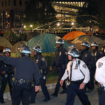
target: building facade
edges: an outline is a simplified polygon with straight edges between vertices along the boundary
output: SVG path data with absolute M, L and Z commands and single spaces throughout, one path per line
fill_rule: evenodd
M 24 11 L 26 6 L 30 0 L 0 0 L 0 29 L 11 28 L 23 28 L 24 26 L 22 22 L 24 20 L 25 16 Z M 59 22 L 64 23 L 70 23 L 68 24 L 75 22 L 75 17 L 77 15 L 78 11 L 79 8 L 83 7 L 83 6 L 86 1 L 87 0 L 50 0 L 52 3 L 52 5 L 57 12 L 56 18 L 57 18 Z M 74 15 L 74 18 L 71 19 L 70 17 L 72 16 L 73 17 Z
M 26 6 L 29 0 L 0 0 L 0 28 L 22 28 L 23 26 L 22 21 L 23 21 L 25 17 L 24 12 Z

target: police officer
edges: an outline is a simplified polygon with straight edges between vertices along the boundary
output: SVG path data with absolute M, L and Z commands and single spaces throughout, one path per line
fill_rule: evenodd
M 19 58 L 16 58 L 8 57 L 0 55 L 0 60 L 1 60 L 5 63 L 11 65 L 12 65 L 16 68 L 14 76 L 13 88 L 12 99 L 12 105 L 20 105 L 20 101 L 22 100 L 23 105 L 29 105 L 29 96 L 31 92 L 31 85 L 33 77 L 31 76 L 33 75 L 35 79 L 35 91 L 37 92 L 39 89 L 39 81 L 40 77 L 39 70 L 35 62 L 30 59 L 30 55 L 31 53 L 29 47 L 26 46 L 25 45 L 21 51 L 21 56 L 23 57 Z
M 49 99 L 50 101 L 50 98 L 47 88 L 45 84 L 46 84 L 46 78 L 47 68 L 47 64 L 46 59 L 42 56 L 41 52 L 42 53 L 41 47 L 37 45 L 38 46 L 36 46 L 33 48 L 34 52 L 33 50 L 35 58 L 34 60 L 38 66 L 38 67 L 40 71 L 41 76 L 40 81 L 41 86 L 43 93 L 45 97 L 46 98 L 42 101 L 47 102 Z M 30 103 L 35 103 L 35 98 L 37 93 L 34 91 L 34 87 L 32 90 L 31 96 Z
M 103 46 L 101 50 L 102 50 L 104 57 L 105 55 L 105 46 Z
M 50 69 L 51 71 L 53 67 L 56 66 L 58 74 L 59 74 L 58 80 L 56 85 L 54 93 L 51 95 L 57 97 L 58 95 L 58 94 L 60 87 L 60 80 L 63 75 L 65 71 L 66 66 L 68 62 L 67 51 L 64 47 L 63 49 L 64 40 L 62 39 L 57 39 L 56 42 L 57 49 L 55 53 L 55 56 L 53 62 L 51 67 L 50 65 Z M 62 90 L 61 94 L 66 93 L 66 85 L 64 81 L 63 88 L 63 92 Z
M 88 67 L 86 65 L 82 60 L 78 59 L 79 55 L 78 51 L 76 49 L 72 49 L 68 51 L 68 59 L 71 60 L 67 65 L 67 67 L 63 76 L 60 82 L 61 86 L 63 86 L 63 83 L 66 78 L 69 77 L 70 83 L 67 88 L 67 98 L 66 105 L 72 105 L 74 104 L 74 100 L 76 95 L 76 93 L 79 98 L 82 104 L 83 105 L 90 105 L 90 103 L 86 94 L 85 95 L 85 90 L 84 88 L 85 86 L 88 82 L 90 78 Z
M 92 87 L 94 88 L 94 76 L 96 68 L 96 63 L 99 58 L 103 57 L 103 55 L 102 51 L 99 51 L 98 48 L 98 44 L 96 42 L 92 42 L 94 43 L 91 43 L 92 53 L 92 62 L 94 62 L 94 63 L 91 67 L 91 81 L 90 82 Z M 96 82 L 95 82 L 96 84 L 98 83 Z
M 93 42 L 93 43 L 91 43 L 92 52 L 95 57 L 95 61 L 97 61 L 100 58 L 104 56 L 103 54 L 102 51 L 100 51 L 98 50 L 98 45 L 97 42 Z M 96 63 L 96 62 L 95 63 Z
M 9 65 L 4 63 L 4 62 L 1 61 L 0 64 L 0 69 L 1 79 L 1 83 L 0 96 L 0 101 L 2 104 L 6 102 L 4 102 L 3 94 L 5 90 L 7 82 L 8 82 L 10 91 L 10 95 L 12 95 L 12 89 L 11 82 L 12 78 L 13 70 L 12 66 Z M 9 48 L 4 48 L 3 51 L 3 55 L 9 57 L 11 52 Z
M 103 57 L 99 59 L 96 64 L 96 70 L 95 77 L 96 81 L 100 84 L 99 86 L 101 87 L 98 88 L 99 96 L 99 105 L 105 105 L 105 57 Z
M 82 42 L 82 44 L 81 44 L 83 49 L 80 53 L 80 57 L 79 58 L 83 61 L 84 61 L 87 66 L 88 66 L 90 73 L 90 81 L 86 86 L 88 90 L 86 91 L 89 93 L 95 88 L 93 87 L 92 87 L 91 83 L 90 83 L 93 77 L 91 76 L 92 72 L 91 73 L 92 69 L 91 68 L 94 63 L 92 60 L 93 60 L 92 55 L 92 53 L 89 49 L 90 46 L 88 42 Z

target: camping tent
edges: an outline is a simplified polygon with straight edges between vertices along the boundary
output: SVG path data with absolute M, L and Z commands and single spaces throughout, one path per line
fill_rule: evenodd
M 21 41 L 17 43 L 12 47 L 11 52 L 14 53 L 18 53 L 19 52 L 18 48 L 21 46 L 25 45 L 26 41 Z
M 73 31 L 71 32 L 66 34 L 63 38 L 63 39 L 67 41 L 75 39 L 77 37 L 82 36 L 80 35 L 85 35 L 87 34 L 79 31 Z
M 12 41 L 17 39 L 17 37 L 15 33 L 10 30 L 7 30 L 3 35 L 3 36 Z
M 0 50 L 3 50 L 4 47 L 12 48 L 12 46 L 10 42 L 5 38 L 4 37 L 0 37 Z
M 56 35 L 47 33 L 40 35 L 34 37 L 27 42 L 26 45 L 30 47 L 31 51 L 33 51 L 33 47 L 37 45 L 40 45 L 42 49 L 42 53 L 44 53 L 55 52 L 56 48 L 56 42 L 55 44 L 56 40 Z M 70 45 L 65 41 L 63 42 L 65 43 L 64 46 L 67 50 L 67 47 Z
M 77 49 L 81 49 L 82 45 L 81 47 L 81 43 L 84 41 L 88 41 L 91 45 L 92 42 L 98 42 L 96 43 L 101 44 L 105 43 L 104 40 L 101 39 L 95 36 L 91 35 L 85 35 L 78 37 L 73 40 L 72 43 L 76 45 Z

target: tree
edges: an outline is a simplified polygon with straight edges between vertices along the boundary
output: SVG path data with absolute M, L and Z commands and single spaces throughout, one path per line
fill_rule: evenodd
M 31 23 L 33 27 L 34 28 L 44 25 L 48 23 L 56 20 L 56 12 L 54 8 L 52 6 L 51 2 L 48 0 L 31 0 L 29 4 L 27 6 L 25 11 L 25 15 L 26 17 L 23 22 L 24 24 L 24 26 L 25 24 L 28 31 L 30 28 Z
M 99 24 L 97 22 L 97 18 L 96 18 L 98 15 L 99 2 L 97 2 L 94 0 L 87 0 L 89 1 L 85 3 L 83 7 L 79 9 L 78 14 L 76 20 L 78 25 L 87 26 L 93 27 L 91 26 L 94 24 Z
M 99 14 L 98 18 L 99 26 L 100 29 L 105 29 L 105 0 L 102 0 L 101 4 L 99 8 Z

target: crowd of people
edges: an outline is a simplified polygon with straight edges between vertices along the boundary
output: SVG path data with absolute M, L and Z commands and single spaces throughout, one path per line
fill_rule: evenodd
M 82 42 L 81 46 L 83 47 L 82 51 L 78 51 L 75 46 L 74 44 L 70 44 L 70 46 L 68 46 L 69 50 L 68 52 L 63 46 L 64 44 L 64 39 L 57 39 L 56 41 L 56 45 L 57 49 L 55 53 L 55 56 L 49 69 L 52 71 L 54 66 L 56 66 L 56 68 L 58 75 L 58 80 L 55 88 L 54 93 L 50 94 L 54 97 L 57 97 L 61 86 L 63 89 L 63 91 L 59 93 L 61 94 L 65 94 L 66 92 L 67 96 L 66 105 L 72 105 L 74 104 L 75 96 L 77 95 L 81 101 L 82 105 L 91 105 L 91 102 L 90 102 L 86 93 L 89 93 L 93 91 L 95 87 L 94 84 L 100 85 L 99 86 L 99 105 L 105 105 L 105 99 L 104 101 L 105 91 L 105 81 L 104 83 L 105 75 L 105 70 L 104 72 L 105 67 L 104 62 L 105 62 L 104 51 L 105 53 L 105 48 L 103 47 L 102 51 L 98 51 L 98 43 L 94 42 L 90 44 L 87 42 Z M 47 63 L 46 59 L 42 55 L 42 50 L 40 46 L 36 45 L 33 49 L 34 56 L 34 60 L 31 60 L 30 56 L 31 52 L 28 46 L 23 46 L 21 50 L 21 57 L 17 58 L 14 58 L 10 57 L 11 52 L 9 48 L 4 48 L 3 51 L 3 55 L 0 55 L 0 69 L 1 79 L 0 98 L 0 102 L 1 104 L 5 103 L 4 100 L 3 96 L 6 86 L 7 82 L 9 83 L 10 93 L 12 101 L 12 105 L 20 105 L 21 100 L 23 105 L 27 105 L 35 103 L 35 101 L 36 95 L 39 89 L 39 83 L 41 86 L 41 88 L 45 98 L 44 99 L 43 101 L 46 102 L 50 100 L 50 96 L 48 90 L 46 86 L 46 75 L 48 70 L 47 67 Z M 65 82 L 66 78 L 68 80 L 67 87 L 65 83 Z

